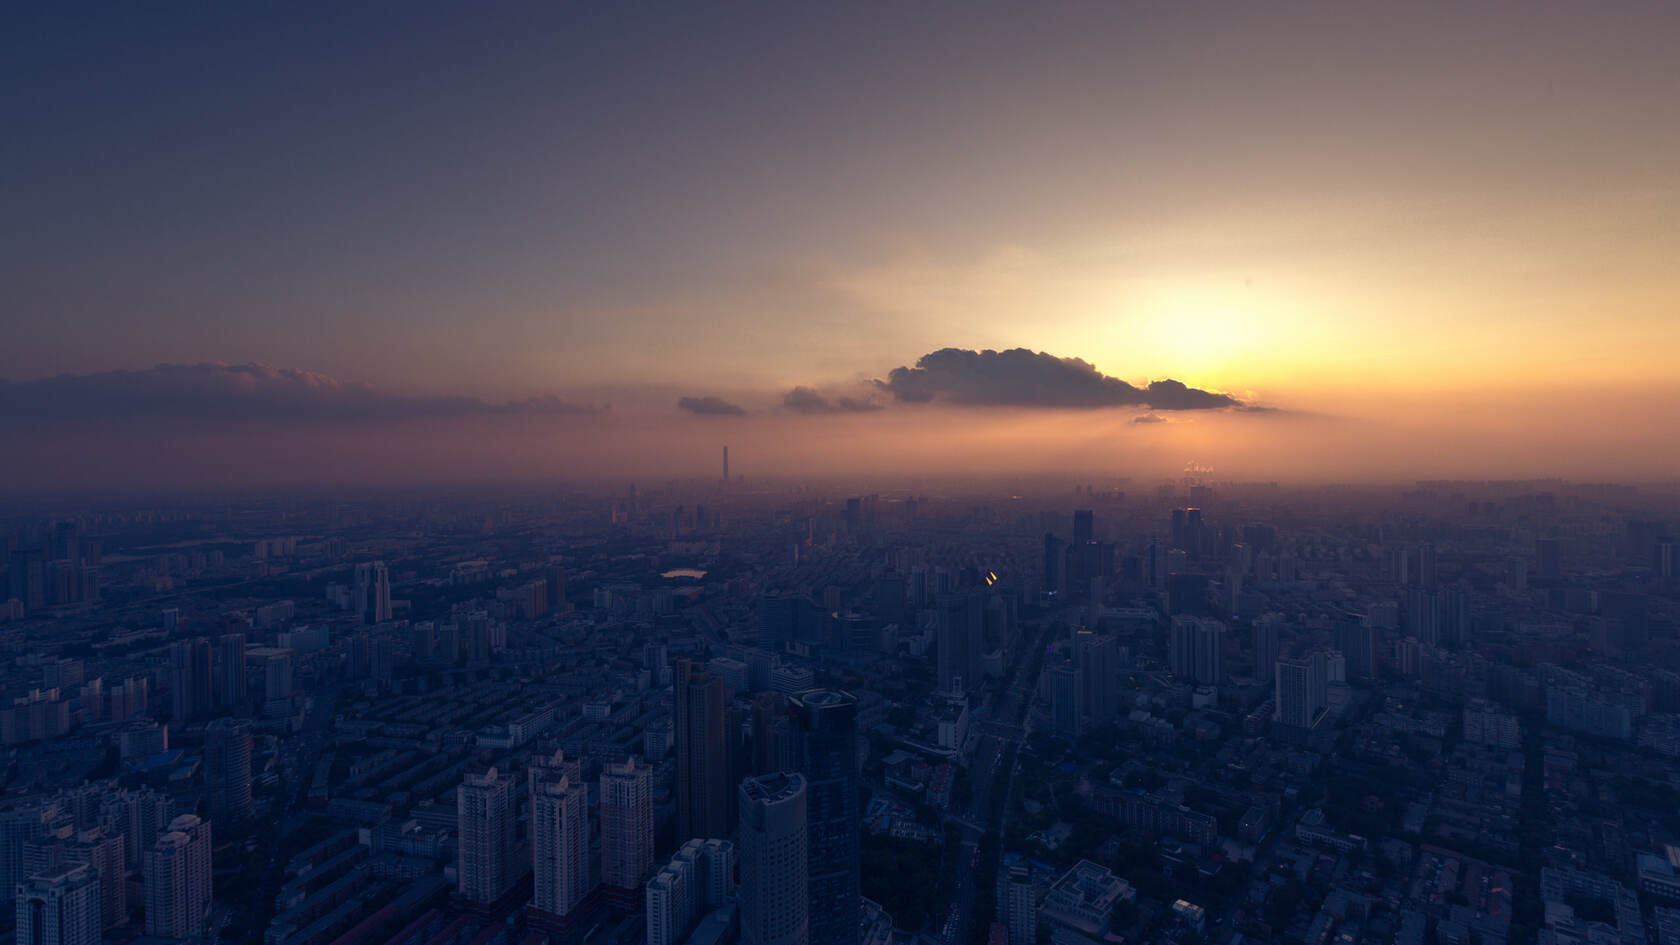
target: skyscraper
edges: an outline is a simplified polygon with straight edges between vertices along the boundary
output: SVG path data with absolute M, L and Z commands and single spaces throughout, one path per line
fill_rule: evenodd
M 244 720 L 220 718 L 207 723 L 205 730 L 204 760 L 211 815 L 217 823 L 234 826 L 251 818 L 253 808 L 251 776 L 252 737 L 250 724 Z
M 973 691 L 980 686 L 980 654 L 984 631 L 985 601 L 982 593 L 971 591 L 962 593 L 945 595 L 938 600 L 937 649 L 937 682 L 941 692 Z
M 732 771 L 729 694 L 722 677 L 701 669 L 686 659 L 676 662 L 673 689 L 677 771 L 675 780 L 678 811 L 678 839 L 728 837 L 732 831 Z
M 537 790 L 531 816 L 531 848 L 533 860 L 536 909 L 554 916 L 566 916 L 579 906 L 590 891 L 588 799 L 586 785 L 562 776 L 558 780 L 546 782 Z M 466 847 L 463 830 L 463 860 Z
M 148 935 L 180 939 L 196 936 L 203 931 L 210 907 L 212 887 L 211 824 L 190 813 L 175 818 L 147 854 L 144 867 L 146 915 L 146 931 Z
M 1118 697 L 1117 678 L 1119 670 L 1118 643 L 1113 636 L 1100 635 L 1090 630 L 1078 630 L 1074 636 L 1074 662 L 1080 671 L 1084 717 L 1098 724 L 1106 724 L 1118 713 Z
M 1255 620 L 1252 626 L 1252 648 L 1254 668 L 1254 678 L 1261 682 L 1271 682 L 1274 676 L 1276 662 L 1281 651 L 1281 629 L 1285 619 L 1279 614 L 1265 614 Z
M 856 723 L 857 699 L 849 693 L 815 689 L 790 699 L 799 743 L 800 770 L 805 782 L 809 943 L 813 945 L 856 945 L 860 928 L 859 817 L 859 785 Z
M 746 779 L 739 787 L 740 827 L 739 848 L 741 880 L 738 892 L 741 940 L 744 945 L 809 945 L 809 910 L 806 783 L 802 775 L 795 773 Z
M 730 479 L 729 466 L 729 457 L 727 444 L 722 447 L 722 480 L 727 483 Z
M 179 640 L 170 645 L 172 713 L 173 719 L 177 725 L 191 719 L 208 715 L 212 707 L 211 646 L 207 639 Z
M 797 763 L 796 745 L 786 696 L 780 692 L 766 691 L 755 696 L 752 706 L 751 723 L 752 735 L 750 768 L 751 774 L 769 774 L 795 770 Z
M 217 642 L 217 666 L 216 697 L 217 704 L 225 711 L 238 714 L 248 711 L 249 707 L 246 676 L 246 638 L 244 633 L 230 633 L 219 638 Z
M 1320 651 L 1305 658 L 1281 659 L 1276 666 L 1275 691 L 1276 712 L 1275 719 L 1281 723 L 1299 728 L 1313 728 L 1327 701 L 1327 684 L 1324 654 Z
M 458 841 L 458 888 L 462 897 L 472 902 L 491 903 L 499 899 L 511 886 L 510 865 L 515 831 L 514 785 L 511 778 L 502 775 L 492 766 L 485 775 L 467 774 L 457 791 Z
M 1346 658 L 1347 671 L 1350 677 L 1369 679 L 1375 676 L 1375 630 L 1359 618 L 1340 618 L 1336 623 L 1333 632 L 1333 644 Z
M 1053 727 L 1057 734 L 1069 739 L 1076 739 L 1082 733 L 1085 712 L 1082 679 L 1078 668 L 1071 663 L 1064 661 L 1049 668 L 1050 698 Z
M 1087 544 L 1094 540 L 1094 511 L 1087 509 L 1073 511 L 1073 545 L 1080 546 Z
M 381 561 L 373 564 L 373 585 L 372 618 L 375 623 L 389 622 L 392 618 L 391 591 L 387 566 Z
M 96 869 L 83 864 L 68 864 L 28 878 L 18 884 L 15 903 L 15 942 L 19 945 L 100 945 L 103 929 L 100 883 Z
M 1007 923 L 1007 945 L 1033 945 L 1036 941 L 1037 917 L 1036 889 L 1029 870 L 1026 866 L 1014 866 L 1010 868 L 1004 910 Z
M 650 768 L 633 757 L 622 763 L 609 763 L 604 766 L 600 780 L 600 813 L 602 860 L 602 881 L 610 894 L 629 903 L 634 902 L 653 867 L 654 829 Z
M 1216 620 L 1181 615 L 1174 617 L 1170 632 L 1169 647 L 1169 663 L 1172 674 L 1197 685 L 1216 686 L 1221 682 L 1222 670 L 1224 624 Z

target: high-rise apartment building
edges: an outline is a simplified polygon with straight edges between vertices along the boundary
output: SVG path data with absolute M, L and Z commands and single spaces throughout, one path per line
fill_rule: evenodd
M 592 888 L 588 858 L 589 848 L 588 798 L 586 785 L 563 776 L 557 780 L 546 782 L 536 792 L 531 815 L 531 848 L 533 860 L 536 909 L 554 916 L 566 916 L 581 904 Z
M 516 817 L 513 780 L 493 767 L 482 775 L 468 773 L 457 791 L 458 840 L 458 889 L 463 898 L 476 903 L 493 903 L 507 892 L 512 883 L 511 866 Z
M 652 800 L 651 768 L 632 757 L 623 763 L 609 763 L 602 769 L 599 798 L 602 860 L 601 879 L 611 894 L 634 901 L 653 867 L 654 827 Z
M 143 871 L 145 884 L 146 931 L 148 935 L 179 939 L 197 936 L 204 930 L 210 907 L 212 891 L 211 824 L 190 813 L 175 818 L 146 855 Z
M 15 902 L 15 942 L 19 945 L 100 945 L 103 927 L 100 883 L 97 870 L 84 864 L 66 864 L 43 874 L 29 877 L 18 884 Z
M 235 825 L 249 820 L 253 811 L 251 767 L 252 739 L 250 723 L 239 719 L 221 718 L 210 721 L 205 728 L 204 764 L 211 816 L 218 824 Z

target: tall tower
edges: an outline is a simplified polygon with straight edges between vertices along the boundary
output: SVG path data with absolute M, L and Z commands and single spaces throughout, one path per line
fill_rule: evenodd
M 531 845 L 535 878 L 535 904 L 537 909 L 555 916 L 566 916 L 579 906 L 591 889 L 588 859 L 589 837 L 586 785 L 562 776 L 558 780 L 544 783 L 536 795 L 531 817 Z
M 730 477 L 729 468 L 729 457 L 727 444 L 722 447 L 722 480 L 727 483 Z
M 807 817 L 806 781 L 796 773 L 746 779 L 739 787 L 740 824 L 739 849 L 741 881 L 738 893 L 742 945 L 809 945 Z
M 392 618 L 391 591 L 388 570 L 384 562 L 380 561 L 373 564 L 373 611 L 372 618 L 375 623 L 389 622 Z
M 467 774 L 457 792 L 458 810 L 458 888 L 464 899 L 479 903 L 493 903 L 506 892 L 510 884 L 510 861 L 514 840 L 515 815 L 513 781 L 492 767 L 483 775 Z
M 1037 914 L 1036 891 L 1029 868 L 1022 866 L 1015 866 L 1010 868 L 1005 909 L 1008 945 L 1035 945 L 1037 930 Z
M 249 722 L 221 717 L 206 724 L 204 756 L 211 814 L 214 819 L 225 826 L 242 823 L 251 817 L 253 808 L 251 778 L 252 735 Z
M 174 723 L 179 725 L 190 719 L 208 714 L 211 708 L 211 646 L 207 639 L 180 640 L 170 645 L 171 670 L 172 714 Z
M 633 757 L 622 763 L 609 763 L 604 766 L 600 780 L 600 806 L 602 861 L 602 881 L 609 893 L 632 905 L 653 868 L 654 828 L 651 789 L 651 769 Z
M 235 714 L 243 714 L 249 710 L 249 702 L 247 688 L 245 651 L 246 638 L 244 633 L 230 633 L 219 638 L 217 645 L 219 668 L 217 679 L 216 700 L 221 708 Z
M 856 721 L 857 701 L 852 694 L 830 690 L 812 690 L 790 700 L 799 741 L 800 770 L 806 781 L 806 820 L 809 939 L 811 945 L 857 945 L 860 927 L 859 788 Z
M 203 931 L 211 903 L 212 866 L 211 861 L 211 825 L 194 815 L 186 814 L 175 818 L 147 855 L 144 867 L 146 915 L 146 931 L 148 935 L 179 939 L 196 936 Z
M 101 891 L 97 871 L 87 865 L 74 864 L 63 866 L 19 882 L 15 904 L 15 941 L 21 945 L 100 945 L 102 934 Z
M 677 661 L 673 688 L 674 708 L 674 731 L 677 759 L 676 788 L 678 811 L 678 840 L 728 837 L 732 831 L 732 763 L 729 750 L 731 717 L 728 689 L 721 676 L 702 670 L 688 660 Z

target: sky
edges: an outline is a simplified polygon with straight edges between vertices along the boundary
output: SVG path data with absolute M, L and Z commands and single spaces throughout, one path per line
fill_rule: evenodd
M 1680 8 L 1670 4 L 455 4 L 115 5 L 7 11 L 0 31 L 0 436 L 0 478 L 15 485 L 194 484 L 710 474 L 725 441 L 741 473 L 1057 471 L 1165 475 L 1194 459 L 1232 477 L 1306 479 L 1525 476 L 1670 480 L 1680 448 Z

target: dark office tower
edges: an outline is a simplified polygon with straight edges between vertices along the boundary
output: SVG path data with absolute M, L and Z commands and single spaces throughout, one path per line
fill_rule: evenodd
M 1094 511 L 1086 509 L 1073 512 L 1073 542 L 1076 546 L 1086 544 L 1094 540 Z
M 894 624 L 905 626 L 907 621 L 906 602 L 907 583 L 901 573 L 889 572 L 876 583 L 875 596 L 877 608 L 883 625 Z
M 225 711 L 237 714 L 247 711 L 249 707 L 246 677 L 246 639 L 244 633 L 230 633 L 218 638 L 216 657 L 216 703 Z
M 1046 533 L 1044 540 L 1044 590 L 1048 592 L 1059 592 L 1063 585 L 1063 574 L 1065 551 L 1063 541 L 1052 533 Z
M 1540 580 L 1558 580 L 1561 576 L 1561 543 L 1555 538 L 1536 539 L 1536 573 Z
M 809 942 L 813 945 L 857 945 L 860 927 L 859 802 L 856 719 L 857 701 L 850 693 L 816 689 L 790 699 L 799 743 L 800 769 L 806 781 L 806 821 Z
M 10 597 L 20 600 L 27 611 L 34 612 L 44 607 L 46 603 L 45 565 L 42 553 L 37 550 L 17 550 L 12 553 L 8 572 Z
M 970 691 L 978 688 L 980 681 L 980 646 L 984 628 L 984 597 L 978 590 L 946 595 L 939 600 L 937 612 L 936 644 L 937 652 L 937 684 L 942 692 Z
M 1171 510 L 1171 546 L 1176 549 L 1185 550 L 1188 544 L 1187 531 L 1187 518 L 1185 509 L 1180 508 Z
M 1284 620 L 1280 614 L 1266 614 L 1255 620 L 1252 626 L 1252 652 L 1254 667 L 1254 678 L 1261 682 L 1271 682 L 1275 672 L 1275 664 L 1281 652 L 1281 630 Z
M 722 480 L 727 483 L 730 477 L 729 470 L 729 455 L 727 445 L 722 446 Z
M 1215 686 L 1221 682 L 1224 624 L 1215 620 L 1181 616 L 1174 617 L 1170 630 L 1169 645 L 1169 667 L 1174 676 L 1196 685 Z
M 1469 593 L 1461 587 L 1453 586 L 1441 589 L 1438 599 L 1439 637 L 1442 645 L 1455 647 L 1467 643 L 1471 635 L 1472 621 Z
M 252 816 L 251 756 L 252 752 L 252 738 L 250 724 L 244 720 L 220 718 L 207 723 L 205 730 L 204 760 L 211 815 L 214 822 L 228 826 L 242 823 Z
M 727 687 L 722 677 L 706 671 L 687 660 L 676 661 L 673 688 L 674 734 L 677 758 L 676 787 L 678 809 L 677 840 L 729 837 L 732 826 L 732 802 L 731 715 Z
M 208 715 L 212 707 L 211 646 L 207 639 L 175 641 L 170 647 L 171 666 L 172 717 L 177 726 L 189 719 Z
M 1186 508 L 1185 513 L 1185 524 L 1186 542 L 1185 549 L 1193 556 L 1197 556 L 1202 552 L 1204 541 L 1203 534 L 1205 529 L 1202 510 L 1198 508 Z
M 772 775 L 744 780 L 739 789 L 740 832 L 737 847 L 741 873 L 738 891 L 741 942 L 745 945 L 809 945 L 809 914 L 806 782 L 801 774 Z
M 1422 588 L 1411 588 L 1407 595 L 1405 623 L 1407 634 L 1423 644 L 1430 646 L 1438 646 L 1442 643 L 1440 631 L 1440 618 L 1438 596 L 1435 592 Z
M 1347 673 L 1350 677 L 1370 679 L 1375 678 L 1375 630 L 1362 620 L 1355 618 L 1339 618 L 1336 623 L 1333 632 L 1334 646 L 1345 656 Z
M 778 652 L 795 638 L 800 600 L 792 596 L 767 596 L 760 599 L 758 607 L 759 646 Z
M 1428 589 L 1435 589 L 1438 585 L 1436 558 L 1436 549 L 1432 543 L 1424 543 L 1418 549 L 1419 561 L 1418 582 L 1421 587 Z
M 797 747 L 787 697 L 779 692 L 769 691 L 760 693 L 754 698 L 751 717 L 752 743 L 750 754 L 750 770 L 755 775 L 771 774 L 795 770 L 797 765 Z
M 1057 734 L 1070 739 L 1076 739 L 1082 731 L 1084 710 L 1082 681 L 1078 669 L 1069 662 L 1061 662 L 1049 668 L 1051 716 L 1053 728 Z
M 1080 671 L 1084 716 L 1099 725 L 1111 721 L 1118 712 L 1118 697 L 1117 678 L 1119 671 L 1118 643 L 1114 637 L 1101 635 L 1089 630 L 1080 630 L 1074 634 L 1074 656 L 1076 665 Z

